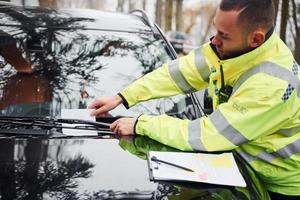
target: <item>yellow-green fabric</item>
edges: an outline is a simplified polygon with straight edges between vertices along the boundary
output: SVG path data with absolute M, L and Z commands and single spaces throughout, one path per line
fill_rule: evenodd
M 167 64 L 138 80 L 122 91 L 121 95 L 125 98 L 130 107 L 139 102 L 154 98 L 164 97 L 181 93 L 187 93 L 208 87 L 213 100 L 214 112 L 210 115 L 193 121 L 177 119 L 166 115 L 156 116 L 142 115 L 138 120 L 135 130 L 137 134 L 148 136 L 165 144 L 183 150 L 210 151 L 236 150 L 255 169 L 259 176 L 266 184 L 267 190 L 288 195 L 300 195 L 300 87 L 299 68 L 287 46 L 281 41 L 277 34 L 273 33 L 269 39 L 259 47 L 241 56 L 225 60 L 220 60 L 209 43 L 205 44 L 200 48 L 177 60 Z M 219 104 L 218 95 L 221 85 L 221 65 L 224 72 L 225 84 L 233 87 L 232 95 L 227 102 Z

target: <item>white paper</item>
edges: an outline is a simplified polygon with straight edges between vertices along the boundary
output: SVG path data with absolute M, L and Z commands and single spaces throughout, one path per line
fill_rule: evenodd
M 246 187 L 246 184 L 239 170 L 232 154 L 232 153 L 215 154 L 197 153 L 175 152 L 163 152 L 149 151 L 149 159 L 150 167 L 152 170 L 152 174 L 155 180 L 170 180 L 191 181 L 207 183 L 233 186 Z M 175 167 L 162 163 L 150 160 L 153 155 L 158 159 L 176 164 L 193 170 L 195 172 L 191 172 Z
M 94 116 L 90 116 L 90 114 L 92 110 L 90 109 L 62 109 L 61 113 L 61 117 L 67 119 L 76 119 L 92 121 L 96 121 L 95 117 Z M 63 128 L 62 132 L 66 135 L 77 136 L 97 136 L 97 131 L 86 130 L 82 130 L 70 129 Z M 62 126 L 67 126 L 69 127 L 82 126 L 87 124 L 67 124 L 63 123 Z

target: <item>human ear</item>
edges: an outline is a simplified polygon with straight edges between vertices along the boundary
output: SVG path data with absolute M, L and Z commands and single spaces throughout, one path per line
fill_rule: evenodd
M 255 48 L 261 45 L 265 40 L 265 35 L 263 31 L 256 31 L 252 33 L 252 36 L 250 40 L 250 47 Z

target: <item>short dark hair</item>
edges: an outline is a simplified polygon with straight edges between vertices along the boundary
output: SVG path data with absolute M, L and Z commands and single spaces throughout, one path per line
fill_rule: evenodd
M 238 22 L 248 31 L 251 31 L 256 28 L 262 28 L 266 30 L 267 31 L 274 27 L 275 19 L 275 9 L 274 5 L 273 0 L 222 0 L 219 9 L 225 11 L 231 11 L 233 10 L 240 11 Z

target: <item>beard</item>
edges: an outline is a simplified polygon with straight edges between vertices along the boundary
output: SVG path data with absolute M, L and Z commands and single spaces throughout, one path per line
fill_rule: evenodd
M 218 57 L 222 60 L 224 60 L 237 57 L 247 53 L 253 50 L 254 48 L 249 47 L 251 46 L 247 46 L 243 48 L 243 49 L 226 52 L 219 52 L 215 46 L 215 50 L 216 48 L 215 52 L 217 52 Z
M 223 51 L 220 52 L 216 46 L 212 44 L 213 37 L 211 37 L 210 40 L 211 41 L 210 45 L 211 47 L 219 58 L 222 60 L 231 59 L 229 58 L 234 58 L 247 53 L 255 49 L 256 48 L 253 48 L 249 46 L 248 45 L 239 50 L 235 50 L 223 52 Z

